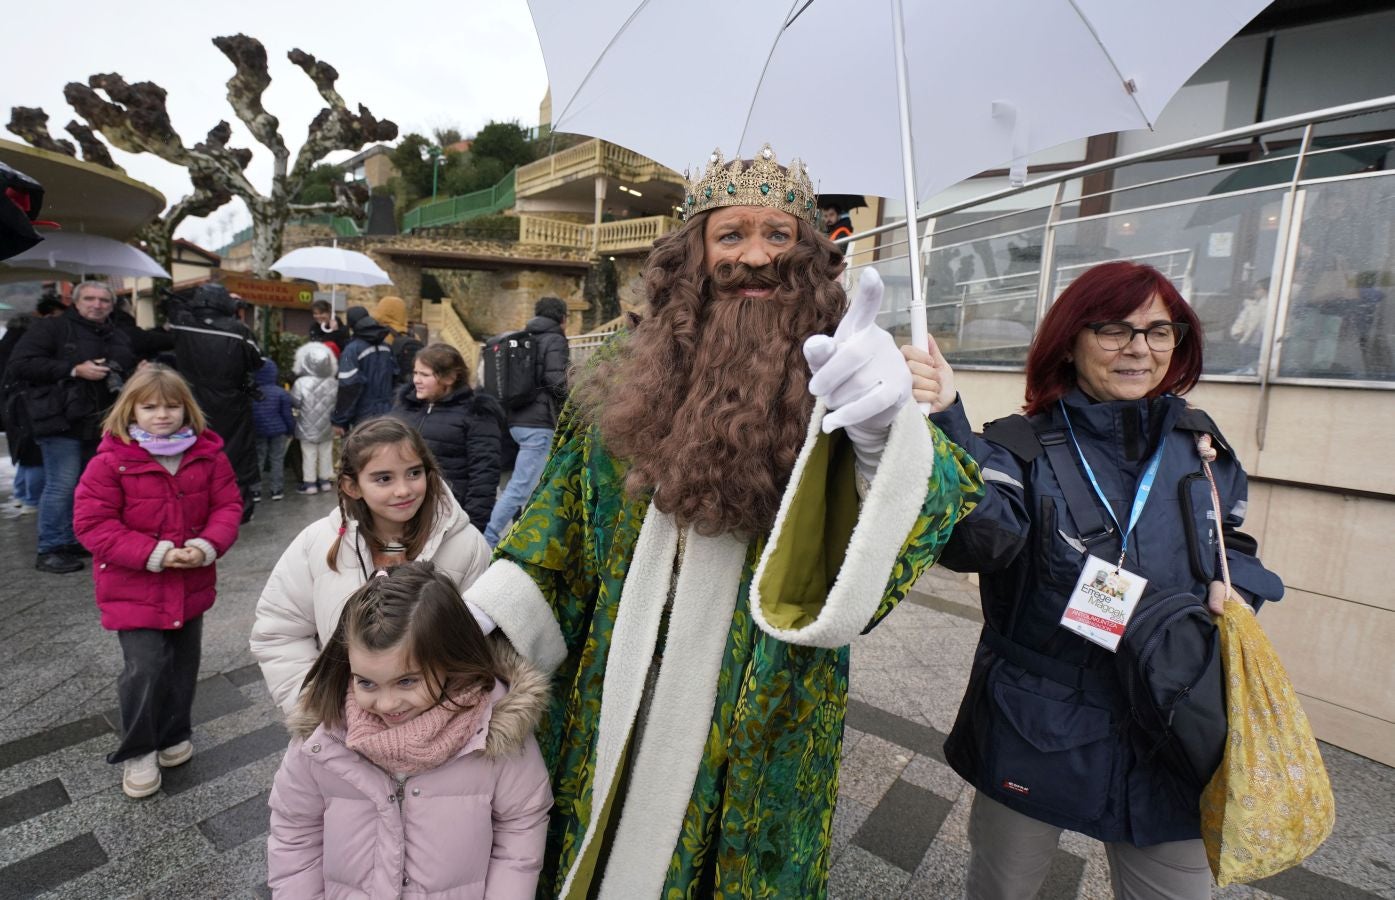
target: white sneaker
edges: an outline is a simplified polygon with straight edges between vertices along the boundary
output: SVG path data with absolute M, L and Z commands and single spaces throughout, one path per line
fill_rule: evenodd
M 183 764 L 189 760 L 194 752 L 190 740 L 185 740 L 158 752 L 157 758 L 159 766 L 165 768 L 176 767 Z
M 157 760 L 157 754 L 153 752 L 139 757 L 128 759 L 124 763 L 122 787 L 125 794 L 129 797 L 137 799 L 147 797 L 157 792 L 161 785 L 161 775 Z

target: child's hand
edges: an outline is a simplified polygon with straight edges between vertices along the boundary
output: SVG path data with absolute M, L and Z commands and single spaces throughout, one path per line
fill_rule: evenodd
M 172 548 L 166 551 L 162 561 L 162 568 L 168 569 L 173 568 L 184 568 L 188 567 L 185 561 L 185 550 L 177 548 Z
M 196 546 L 186 546 L 180 552 L 184 554 L 188 564 L 188 567 L 193 568 L 203 566 L 205 559 L 205 555 L 204 551 Z

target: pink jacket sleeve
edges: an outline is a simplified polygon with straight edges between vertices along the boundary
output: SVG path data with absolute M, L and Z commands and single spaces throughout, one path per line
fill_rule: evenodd
M 231 464 L 224 453 L 217 453 L 212 459 L 214 466 L 212 482 L 210 489 L 210 508 L 208 520 L 202 532 L 197 536 L 212 544 L 220 557 L 225 555 L 237 540 L 243 509 L 242 500 Z
M 325 801 L 312 775 L 309 762 L 301 754 L 302 739 L 295 739 L 291 743 L 276 775 L 268 803 L 271 810 L 267 852 L 268 882 L 273 898 L 308 899 L 324 898 L 323 847 Z
M 129 569 L 144 570 L 157 542 L 151 535 L 130 529 L 122 521 L 124 499 L 119 476 L 106 456 L 100 454 L 88 464 L 79 480 L 74 496 L 73 529 L 79 541 L 99 559 Z
M 486 900 L 525 900 L 534 896 L 542 863 L 549 814 L 553 801 L 548 774 L 535 739 L 530 735 L 520 754 L 508 757 L 501 765 L 493 799 L 493 841 L 485 891 Z

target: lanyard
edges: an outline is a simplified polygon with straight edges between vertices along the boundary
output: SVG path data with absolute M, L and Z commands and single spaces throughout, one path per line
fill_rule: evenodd
M 1127 550 L 1128 539 L 1138 520 L 1150 494 L 1161 460 L 1166 439 L 1164 435 L 1149 462 L 1137 486 L 1127 527 L 1123 527 L 1115 514 L 1077 440 L 1064 401 L 1058 401 L 1070 435 L 1090 483 L 1106 511 L 1122 532 L 1121 553 L 1115 570 L 1122 566 Z

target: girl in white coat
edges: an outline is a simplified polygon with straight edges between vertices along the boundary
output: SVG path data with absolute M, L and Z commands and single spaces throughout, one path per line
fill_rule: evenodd
M 345 439 L 338 478 L 338 509 L 303 529 L 278 561 L 258 601 L 250 644 L 274 700 L 288 713 L 294 709 L 305 677 L 337 626 L 346 599 L 376 571 L 413 560 L 431 560 L 462 592 L 487 568 L 490 549 L 443 482 L 437 464 L 417 432 L 400 420 L 384 417 L 364 422 Z M 494 624 L 471 608 L 487 633 Z

